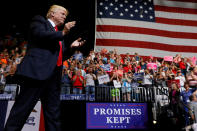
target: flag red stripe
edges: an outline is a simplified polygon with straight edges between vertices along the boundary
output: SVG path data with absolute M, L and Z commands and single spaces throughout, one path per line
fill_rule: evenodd
M 159 23 L 168 24 L 172 25 L 176 25 L 191 26 L 197 26 L 197 21 L 188 20 L 184 20 L 172 19 L 157 17 L 156 18 L 156 22 Z
M 167 31 L 155 29 L 142 28 L 138 27 L 133 27 L 123 26 L 107 25 L 97 25 L 97 31 L 100 32 L 117 32 L 130 33 L 143 34 L 159 36 L 175 38 L 192 39 L 197 39 L 197 33 L 189 33 L 179 32 Z
M 197 9 L 182 8 L 178 7 L 170 7 L 164 6 L 156 5 L 154 6 L 155 10 L 156 11 L 160 11 L 171 12 L 175 13 L 190 14 L 197 14 Z
M 197 3 L 197 0 L 168 0 L 171 1 L 184 2 L 188 2 Z
M 98 39 L 96 40 L 97 46 L 112 46 L 127 47 L 144 48 L 148 49 L 152 49 L 168 51 L 173 52 L 190 52 L 197 53 L 197 47 L 195 46 L 186 46 L 170 45 L 160 43 L 146 42 L 141 41 L 127 40 L 111 39 Z

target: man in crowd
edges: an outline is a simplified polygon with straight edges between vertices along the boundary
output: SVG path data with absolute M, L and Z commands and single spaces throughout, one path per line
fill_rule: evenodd
M 95 84 L 96 76 L 97 75 L 93 74 L 93 70 L 92 67 L 90 67 L 87 74 L 85 76 L 85 86 L 86 96 L 86 100 L 89 100 L 90 96 L 91 95 L 95 95 Z

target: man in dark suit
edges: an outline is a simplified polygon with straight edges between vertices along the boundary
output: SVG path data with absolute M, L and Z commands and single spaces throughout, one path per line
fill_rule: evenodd
M 60 131 L 60 122 L 59 118 L 60 112 L 60 84 L 62 69 L 62 65 L 63 51 L 65 50 L 64 37 L 70 30 L 73 26 L 74 27 L 76 22 L 74 21 L 66 23 L 62 31 L 58 31 L 56 27 L 63 25 L 67 15 L 68 15 L 68 11 L 64 7 L 57 5 L 52 5 L 47 14 L 47 19 L 41 16 L 34 17 L 30 26 L 28 46 L 26 55 L 23 60 L 17 68 L 17 73 L 19 77 L 21 87 L 19 95 L 18 95 L 10 113 L 9 117 L 5 126 L 5 131 L 20 131 L 24 125 L 28 117 L 39 99 L 41 101 L 43 109 L 45 124 L 45 131 Z M 85 43 L 79 38 L 73 42 L 70 46 L 71 48 L 80 46 Z

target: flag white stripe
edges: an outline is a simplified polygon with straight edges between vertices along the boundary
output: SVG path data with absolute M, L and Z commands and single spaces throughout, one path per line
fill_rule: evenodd
M 103 18 L 97 18 L 96 21 L 96 25 L 113 25 L 124 26 L 122 25 L 126 26 L 137 27 L 146 28 L 162 30 L 167 31 L 181 32 L 192 33 L 197 33 L 197 27 L 184 26 L 174 25 L 163 24 L 151 22 L 147 22 L 132 20 L 121 20 L 117 19 Z
M 119 54 L 123 54 L 130 53 L 132 55 L 136 52 L 140 55 L 145 56 L 149 56 L 151 55 L 156 57 L 171 56 L 175 56 L 176 54 L 180 54 L 180 52 L 171 52 L 159 50 L 149 49 L 136 48 L 130 47 L 123 47 L 107 46 L 96 46 L 95 49 L 95 51 L 99 51 L 104 48 L 105 48 L 109 51 L 113 51 L 111 50 L 115 49 L 117 50 Z M 186 57 L 190 57 L 197 56 L 197 53 L 182 53 L 181 52 L 182 56 Z M 146 53 L 149 52 L 151 53 Z
M 175 19 L 186 20 L 192 20 L 197 22 L 197 15 L 186 14 L 178 13 L 165 12 L 161 11 L 155 11 L 155 17 L 159 17 L 171 19 Z
M 174 45 L 191 46 L 197 46 L 197 40 L 175 38 L 164 37 L 158 36 L 148 35 L 140 34 L 128 33 L 112 32 L 96 32 L 97 39 L 114 39 L 131 40 L 139 41 L 152 42 L 165 44 Z
M 166 6 L 171 7 L 188 8 L 191 9 L 196 9 L 197 5 L 197 3 L 187 2 L 182 2 L 174 1 L 160 0 L 154 0 L 153 3 L 154 1 L 154 5 Z

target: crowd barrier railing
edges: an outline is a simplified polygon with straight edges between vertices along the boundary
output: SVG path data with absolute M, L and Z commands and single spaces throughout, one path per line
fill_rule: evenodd
M 114 86 L 110 86 L 105 85 L 101 86 L 95 86 L 94 88 L 94 92 L 89 92 L 87 93 L 85 89 L 87 87 L 82 87 L 83 91 L 82 90 L 82 94 L 73 94 L 73 88 L 76 88 L 74 87 L 68 87 L 64 86 L 64 88 L 69 88 L 69 90 L 70 92 L 65 93 L 61 93 L 61 99 L 66 100 L 84 100 L 88 101 L 107 102 L 141 102 L 155 102 L 155 91 L 154 87 L 147 88 L 143 87 L 132 87 L 127 89 L 123 89 L 126 87 L 115 88 Z

